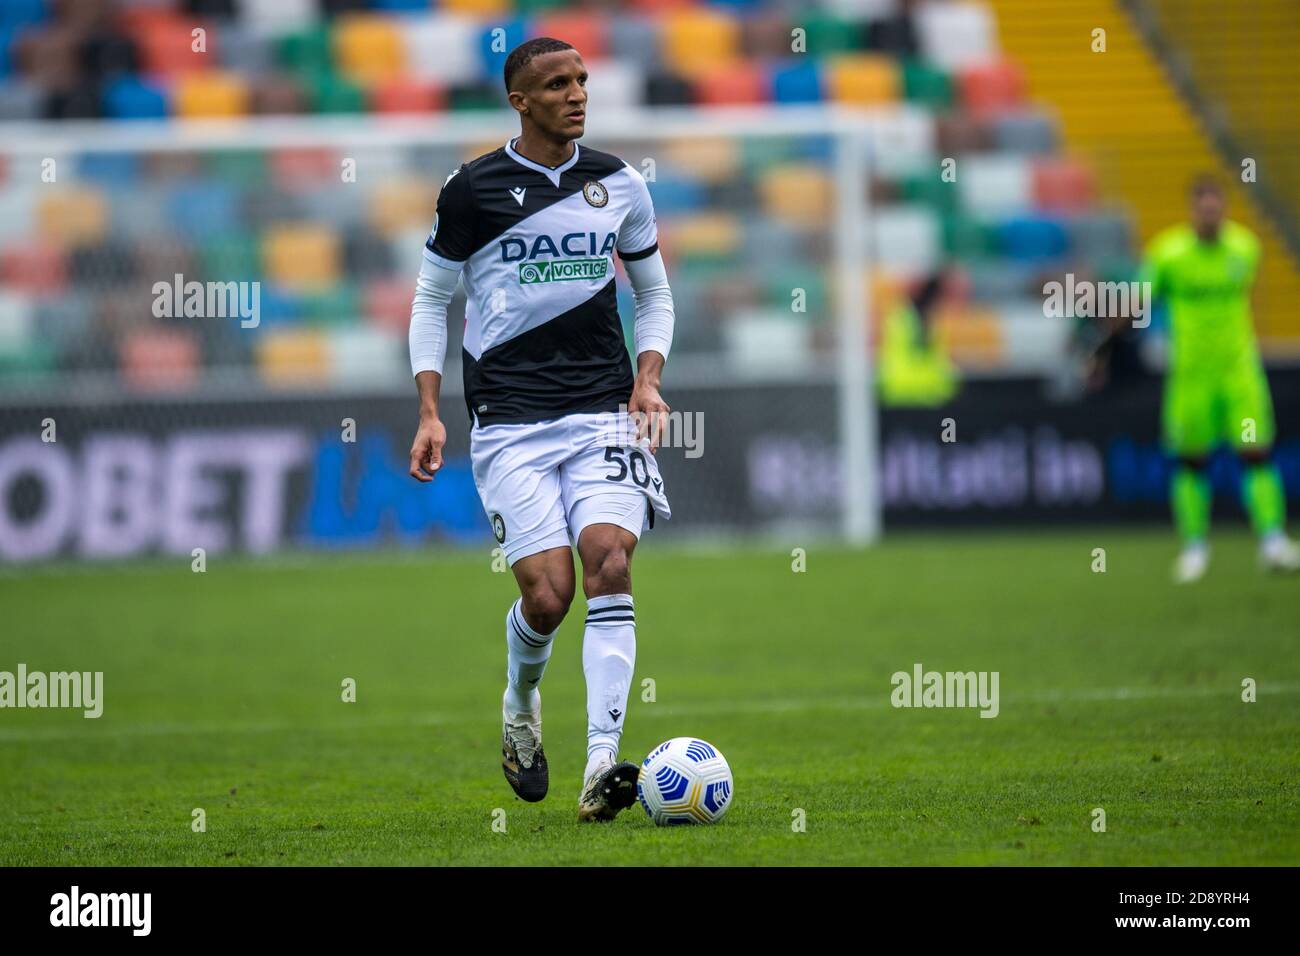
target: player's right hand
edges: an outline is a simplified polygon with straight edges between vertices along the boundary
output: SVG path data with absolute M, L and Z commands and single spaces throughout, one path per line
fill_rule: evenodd
M 423 483 L 431 482 L 442 465 L 442 450 L 446 440 L 446 430 L 439 418 L 422 418 L 410 452 L 410 475 Z

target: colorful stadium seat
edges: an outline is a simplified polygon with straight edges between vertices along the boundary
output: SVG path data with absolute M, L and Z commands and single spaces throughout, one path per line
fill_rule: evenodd
M 437 191 L 442 183 L 409 176 L 384 180 L 372 192 L 368 219 L 370 226 L 381 235 L 390 236 L 405 228 L 419 227 L 427 230 L 432 223 L 435 210 Z
M 637 62 L 623 60 L 583 58 L 589 74 L 588 89 L 599 90 L 599 102 L 602 109 L 616 110 L 639 107 L 644 100 L 646 81 L 645 72 Z
M 394 334 L 404 334 L 408 331 L 413 294 L 412 283 L 404 278 L 382 278 L 367 283 L 363 292 L 362 310 L 368 321 Z
M 0 251 L 0 284 L 15 291 L 36 295 L 54 295 L 64 291 L 67 284 L 65 255 L 56 245 L 38 240 L 21 242 Z
M 250 112 L 261 115 L 278 114 L 298 114 L 307 112 L 309 106 L 307 93 L 300 78 L 290 75 L 273 73 L 255 78 L 251 86 L 250 95 Z
M 760 178 L 759 191 L 765 213 L 780 221 L 800 227 L 813 227 L 826 222 L 833 208 L 833 187 L 827 171 L 819 165 L 788 164 L 771 167 Z
M 338 236 L 332 229 L 316 224 L 286 225 L 269 228 L 263 239 L 263 269 L 268 278 L 291 289 L 302 291 L 324 288 L 337 282 L 339 277 L 340 255 Z
M 1069 250 L 1069 234 L 1063 222 L 1047 215 L 1030 215 L 1007 220 L 998 226 L 998 238 L 1001 251 L 1011 260 L 1026 261 L 1052 260 L 1062 258 Z
M 1031 165 L 1026 158 L 1013 154 L 964 155 L 956 160 L 957 182 L 964 208 L 978 214 L 1018 213 L 1030 208 L 1033 202 Z
M 1080 211 L 1092 205 L 1094 198 L 1095 183 L 1090 168 L 1079 161 L 1066 157 L 1044 157 L 1035 162 L 1033 169 L 1033 190 L 1035 202 L 1039 208 L 1048 210 L 1071 211 Z
M 795 23 L 795 28 L 803 30 L 804 49 L 796 51 L 817 58 L 827 58 L 834 55 L 863 49 L 864 41 L 863 30 L 858 22 L 830 11 L 811 10 L 801 13 Z
M 405 47 L 405 61 L 411 74 L 421 80 L 435 82 L 445 86 L 476 81 L 483 78 L 483 66 L 479 45 L 482 30 L 478 21 L 468 17 L 442 13 L 432 15 L 406 18 L 401 34 Z
M 754 104 L 766 101 L 770 84 L 760 66 L 742 61 L 737 63 L 699 72 L 694 79 L 694 101 L 701 105 Z
M 149 119 L 166 117 L 169 111 L 166 92 L 160 87 L 143 81 L 137 76 L 124 75 L 113 80 L 105 88 L 103 94 L 103 111 L 105 116 L 115 119 Z
M 386 330 L 376 326 L 358 326 L 351 328 L 336 328 L 329 331 L 327 347 L 331 381 L 342 384 L 386 383 L 410 370 L 406 352 L 406 335 Z
M 405 67 L 404 59 L 405 49 L 398 26 L 390 17 L 364 14 L 349 14 L 338 19 L 332 33 L 332 47 L 334 63 L 340 73 L 364 88 L 400 77 Z
M 942 242 L 941 221 L 933 211 L 922 205 L 891 204 L 878 207 L 874 211 L 871 224 L 873 247 L 880 268 L 891 269 L 900 274 L 914 274 L 934 271 L 941 263 Z
M 607 39 L 610 57 L 619 61 L 636 63 L 647 73 L 663 64 L 660 48 L 663 25 L 660 20 L 642 16 L 629 16 L 612 19 L 607 25 Z
M 696 137 L 670 140 L 665 144 L 662 157 L 671 167 L 689 171 L 692 176 L 701 182 L 723 184 L 735 179 L 740 161 L 739 150 L 735 141 L 726 137 Z M 657 195 L 658 181 L 651 185 L 652 195 Z M 649 168 L 643 165 L 637 169 L 643 173 Z
M 515 17 L 483 24 L 480 30 L 478 40 L 481 63 L 480 76 L 487 79 L 503 78 L 505 62 L 510 51 L 523 42 L 529 35 L 526 21 L 521 18 Z
M 176 83 L 174 101 L 176 116 L 187 118 L 233 117 L 248 113 L 249 93 L 247 81 L 237 74 L 215 71 L 183 75 Z
M 197 382 L 201 365 L 199 346 L 191 330 L 173 327 L 134 330 L 125 334 L 120 346 L 121 377 L 128 387 L 144 390 L 179 390 L 192 388 Z
M 211 22 L 196 24 L 192 18 L 182 17 L 169 11 L 134 8 L 122 14 L 125 23 L 140 52 L 144 73 L 159 76 L 167 76 L 211 69 L 219 60 L 218 31 Z
M 309 97 L 314 111 L 318 113 L 361 113 L 365 111 L 366 95 L 361 86 L 335 74 L 326 72 L 309 75 Z
M 1055 153 L 1059 147 L 1056 125 L 1054 119 L 1040 111 L 1006 113 L 992 118 L 991 124 L 993 145 L 998 151 L 1028 153 L 1044 155 Z
M 510 12 L 512 8 L 511 0 L 441 0 L 440 6 L 451 12 L 461 14 L 470 14 L 485 17 L 496 17 Z
M 770 68 L 770 84 L 768 97 L 775 102 L 784 104 L 817 102 L 825 98 L 823 70 L 818 62 L 804 58 L 784 61 Z
M 686 76 L 716 69 L 733 62 L 739 57 L 739 28 L 736 20 L 720 12 L 706 8 L 673 10 L 665 15 L 662 40 L 662 50 L 665 65 Z
M 529 37 L 546 36 L 560 39 L 573 45 L 581 54 L 585 62 L 604 58 L 608 55 L 607 32 L 607 19 L 587 12 L 557 10 L 539 15 L 532 22 L 528 32 Z
M 962 101 L 966 108 L 977 114 L 985 114 L 1008 110 L 1023 104 L 1025 87 L 1023 74 L 1018 67 L 1005 60 L 968 65 L 958 70 L 957 83 Z
M 971 65 L 987 62 L 997 57 L 998 49 L 995 24 L 988 8 L 983 3 L 928 3 L 917 6 L 915 14 L 915 22 L 921 53 L 930 62 L 943 69 L 951 72 Z
M 369 110 L 376 113 L 424 113 L 440 111 L 446 107 L 446 91 L 436 83 L 421 80 L 405 74 L 377 84 L 369 92 Z
M 317 22 L 319 14 L 315 0 L 240 0 L 239 7 L 241 18 L 247 21 L 252 28 L 267 35 L 280 34 L 303 29 Z
M 327 333 L 321 330 L 307 329 L 275 329 L 258 338 L 254 351 L 256 363 L 263 381 L 270 385 L 300 385 L 328 381 L 331 370 L 331 355 Z
M 846 54 L 833 57 L 829 60 L 827 85 L 829 92 L 829 98 L 837 102 L 854 105 L 875 105 L 890 102 L 897 99 L 901 86 L 897 62 L 889 58 L 871 54 Z
M 38 235 L 64 247 L 84 242 L 97 242 L 106 234 L 108 227 L 108 205 L 101 190 L 83 186 L 66 186 L 58 190 L 42 193 L 37 200 L 35 225 Z
M 671 236 L 671 245 L 676 255 L 683 258 L 691 257 L 698 261 L 709 260 L 730 260 L 741 247 L 741 232 L 739 220 L 733 215 L 720 212 L 709 212 L 675 218 L 665 227 Z
M 953 88 L 951 78 L 949 74 L 926 63 L 913 59 L 905 59 L 902 64 L 903 95 L 907 100 L 918 103 L 937 109 L 947 109 L 953 104 Z
M 342 163 L 340 155 L 333 149 L 322 147 L 297 147 L 272 150 L 269 155 L 269 172 L 278 188 L 287 192 L 317 188 L 341 182 Z

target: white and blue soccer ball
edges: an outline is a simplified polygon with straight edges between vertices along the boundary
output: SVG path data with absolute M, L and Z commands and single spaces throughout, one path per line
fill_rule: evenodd
M 720 820 L 730 806 L 734 790 L 732 773 L 724 756 L 711 744 L 694 737 L 678 737 L 658 745 L 644 760 L 639 774 L 637 787 L 638 797 L 648 816 L 659 826 L 696 823 L 714 823 Z

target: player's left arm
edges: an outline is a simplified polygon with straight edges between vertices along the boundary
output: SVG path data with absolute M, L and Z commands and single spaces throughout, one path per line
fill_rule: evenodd
M 663 259 L 658 247 L 656 220 L 648 188 L 640 174 L 628 166 L 633 181 L 634 192 L 632 204 L 619 232 L 617 248 L 632 286 L 635 303 L 634 339 L 637 362 L 637 373 L 627 408 L 637 419 L 637 438 L 649 436 L 651 453 L 656 451 L 665 427 L 670 409 L 660 394 L 662 372 L 671 346 L 675 316 L 672 296 Z
M 666 417 L 670 409 L 660 395 L 662 373 L 671 344 L 674 322 L 673 300 L 661 254 L 657 250 L 645 258 L 626 260 L 624 264 L 633 290 L 635 305 L 634 339 L 637 361 L 637 373 L 629 403 L 629 412 L 642 413 L 638 418 L 638 438 L 649 436 L 651 453 L 656 452 L 667 421 Z

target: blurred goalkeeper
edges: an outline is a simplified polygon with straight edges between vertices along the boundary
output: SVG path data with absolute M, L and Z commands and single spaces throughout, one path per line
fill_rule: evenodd
M 1165 385 L 1162 423 L 1165 445 L 1176 461 L 1171 488 L 1171 504 L 1182 547 L 1174 568 L 1174 579 L 1182 584 L 1200 579 L 1208 569 L 1211 492 L 1207 466 L 1211 453 L 1221 442 L 1228 442 L 1242 463 L 1242 497 L 1259 541 L 1260 565 L 1267 570 L 1295 571 L 1300 567 L 1300 549 L 1285 536 L 1285 498 L 1279 471 L 1271 459 L 1275 430 L 1272 402 L 1253 331 L 1250 297 L 1260 254 L 1258 240 L 1245 226 L 1224 219 L 1225 199 L 1221 185 L 1205 175 L 1192 183 L 1190 224 L 1172 227 L 1156 237 L 1148 247 L 1144 272 L 1152 287 L 1152 296 L 1168 304 L 1171 344 L 1170 363 Z

